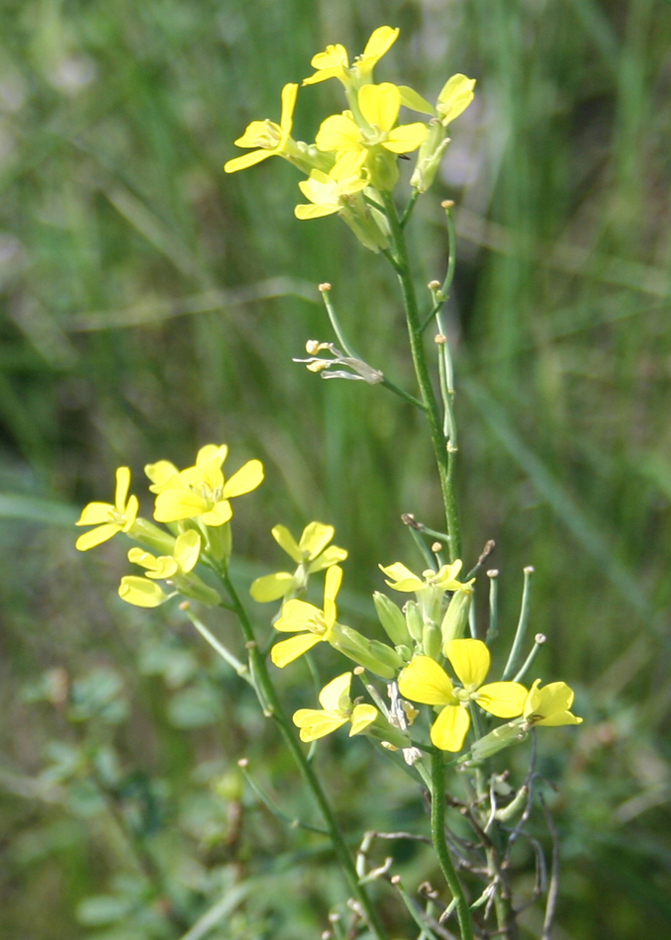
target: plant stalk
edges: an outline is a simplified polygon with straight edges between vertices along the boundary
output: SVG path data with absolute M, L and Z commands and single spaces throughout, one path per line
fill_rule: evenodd
M 258 646 L 252 625 L 225 567 L 221 566 L 217 571 L 225 586 L 244 635 L 249 655 L 251 669 L 258 687 L 259 699 L 265 713 L 274 719 L 320 810 L 335 852 L 353 896 L 361 907 L 376 940 L 387 940 L 386 931 L 364 887 L 360 885 L 351 853 L 343 837 L 327 797 L 315 772 L 306 755 L 284 710 L 269 674 L 266 660 Z
M 453 562 L 461 557 L 461 538 L 454 475 L 454 453 L 448 450 L 448 442 L 443 431 L 443 422 L 429 372 L 422 336 L 422 329 L 416 296 L 410 270 L 406 242 L 394 201 L 390 193 L 382 192 L 386 213 L 389 222 L 396 270 L 403 296 L 413 364 L 429 426 L 431 440 L 438 469 L 447 525 L 449 561 Z

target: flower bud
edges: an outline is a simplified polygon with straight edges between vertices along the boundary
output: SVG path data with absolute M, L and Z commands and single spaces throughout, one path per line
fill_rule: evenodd
M 518 743 L 522 741 L 528 736 L 528 732 L 524 730 L 525 718 L 518 718 L 496 729 L 481 738 L 472 745 L 471 752 L 472 759 L 476 761 L 485 760 L 501 750 Z
M 162 555 L 172 555 L 175 544 L 175 537 L 142 517 L 137 517 L 129 531 L 129 535 L 143 546 Z
M 230 522 L 217 526 L 208 526 L 206 530 L 207 542 L 206 550 L 215 560 L 227 563 L 230 558 L 232 550 L 232 533 Z
M 418 603 L 413 600 L 409 600 L 406 604 L 404 608 L 408 630 L 412 638 L 416 643 L 421 644 L 423 637 L 423 619 Z
M 416 165 L 410 180 L 410 185 L 421 193 L 426 192 L 432 184 L 450 140 L 446 135 L 446 129 L 438 119 L 432 119 L 428 125 L 428 134 L 419 149 Z
M 442 642 L 444 651 L 449 642 L 454 639 L 459 639 L 463 637 L 467 626 L 472 599 L 472 591 L 458 591 L 452 596 L 441 625 Z
M 388 597 L 380 592 L 373 593 L 373 599 L 380 623 L 395 646 L 411 644 L 411 639 L 405 618 L 397 605 Z
M 211 607 L 218 606 L 221 601 L 221 599 L 217 591 L 210 587 L 196 575 L 192 574 L 177 576 L 171 579 L 178 591 L 184 596 L 197 601 Z
M 441 633 L 436 624 L 430 622 L 424 624 L 422 644 L 425 655 L 437 661 L 441 652 Z
M 395 677 L 399 669 L 405 664 L 396 651 L 387 645 L 374 640 L 369 640 L 357 631 L 349 627 L 337 623 L 333 629 L 331 642 L 332 646 L 357 663 L 381 678 L 390 679 Z

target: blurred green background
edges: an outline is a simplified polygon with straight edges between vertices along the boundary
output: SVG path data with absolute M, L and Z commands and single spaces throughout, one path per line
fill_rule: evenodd
M 20 0 L 4 0 L 0 12 L 0 540 L 1 561 L 0 936 L 13 940 L 178 938 L 215 904 L 219 920 L 189 940 L 303 940 L 323 931 L 330 905 L 343 905 L 344 889 L 320 837 L 284 827 L 241 782 L 235 761 L 246 755 L 254 776 L 289 812 L 316 822 L 295 772 L 241 681 L 214 659 L 178 610 L 144 613 L 121 604 L 115 588 L 128 567 L 120 538 L 85 556 L 75 552 L 73 522 L 83 502 L 112 498 L 114 467 L 128 463 L 139 482 L 144 464 L 165 457 L 184 467 L 206 441 L 230 443 L 229 470 L 255 455 L 267 465 L 265 486 L 235 506 L 236 571 L 240 581 L 284 565 L 268 530 L 279 521 L 299 531 L 311 518 L 333 523 L 347 549 L 345 610 L 352 625 L 373 628 L 370 592 L 383 586 L 377 562 L 420 563 L 398 516 L 407 511 L 440 528 L 440 502 L 427 438 L 413 412 L 379 388 L 319 379 L 292 362 L 309 338 L 332 340 L 314 285 L 327 279 L 353 345 L 397 382 L 412 387 L 399 297 L 385 261 L 360 248 L 337 218 L 304 223 L 293 218 L 298 173 L 280 159 L 228 177 L 221 163 L 239 152 L 232 143 L 251 119 L 278 118 L 280 87 L 310 74 L 309 59 L 328 42 L 344 42 L 353 55 L 378 24 L 401 26 L 401 38 L 376 71 L 377 80 L 404 81 L 432 99 L 450 74 L 460 71 L 478 79 L 476 103 L 455 125 L 441 180 L 419 204 L 411 229 L 419 287 L 443 273 L 446 242 L 439 201 L 451 197 L 458 203 L 459 265 L 448 317 L 459 377 L 460 484 L 467 568 L 490 537 L 497 541 L 505 640 L 514 627 L 524 564 L 536 566 L 532 627 L 550 638 L 538 663 L 546 680 L 561 678 L 575 686 L 582 728 L 542 736 L 540 770 L 559 788 L 552 801 L 563 843 L 563 874 L 556 940 L 666 935 L 671 914 L 669 561 L 671 546 L 671 227 L 671 7 L 660 0 L 199 0 Z M 414 784 L 360 741 L 351 747 L 337 737 L 321 746 L 317 759 L 338 811 L 354 836 L 367 829 L 427 826 Z M 312 139 L 322 117 L 343 107 L 335 81 L 300 92 L 294 136 Z M 405 842 L 394 847 L 406 884 L 437 877 L 429 856 Z M 378 889 L 392 937 L 415 935 L 393 893 Z M 295 708 L 314 693 L 305 666 L 281 678 Z M 532 860 L 521 854 L 518 891 L 529 895 Z M 209 621 L 239 651 L 235 629 L 223 616 Z M 524 914 L 525 936 L 541 936 L 541 914 Z M 268 624 L 268 609 L 255 606 L 258 624 Z

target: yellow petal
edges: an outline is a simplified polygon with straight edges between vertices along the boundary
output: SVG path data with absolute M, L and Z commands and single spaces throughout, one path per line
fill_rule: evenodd
M 121 531 L 127 532 L 131 529 L 137 517 L 139 509 L 139 502 L 136 496 L 132 495 L 128 500 L 125 511 L 125 521 Z
M 291 533 L 285 526 L 279 525 L 275 525 L 271 531 L 272 536 L 284 551 L 298 564 L 302 561 L 302 552 Z
M 110 522 L 111 513 L 115 513 L 115 507 L 111 504 L 100 502 L 91 502 L 85 506 L 78 521 L 74 524 L 78 526 L 85 525 L 97 525 Z
M 423 142 L 426 137 L 427 131 L 427 126 L 420 122 L 411 124 L 399 126 L 390 131 L 387 140 L 382 142 L 382 146 L 391 152 L 398 154 L 411 152 L 418 148 Z
M 151 481 L 153 485 L 149 487 L 150 492 L 158 493 L 177 477 L 179 472 L 176 466 L 169 461 L 162 460 L 152 464 L 145 465 L 144 470 L 146 475 Z
M 315 54 L 311 60 L 312 67 L 319 70 L 338 68 L 342 69 L 348 67 L 348 54 L 346 48 L 340 44 L 329 44 L 323 52 Z
M 121 526 L 109 523 L 100 526 L 79 536 L 75 543 L 75 547 L 81 551 L 86 551 L 108 540 L 121 531 Z
M 479 688 L 476 699 L 477 704 L 492 715 L 501 718 L 514 718 L 522 714 L 527 696 L 527 689 L 519 683 L 506 681 L 487 684 Z
M 356 123 L 350 118 L 344 115 L 332 115 L 323 121 L 315 138 L 315 144 L 320 151 L 345 151 L 354 150 L 358 152 L 362 149 L 361 132 Z
M 331 67 L 322 69 L 311 76 L 303 80 L 302 85 L 305 86 L 325 81 L 331 77 L 344 78 L 344 73 L 341 67 Z
M 119 596 L 128 603 L 145 608 L 154 608 L 167 601 L 169 597 L 158 584 L 141 577 L 133 576 L 122 577 L 119 589 Z
M 146 577 L 155 580 L 164 580 L 172 577 L 179 571 L 179 567 L 175 559 L 171 556 L 159 556 L 153 569 L 146 572 Z
M 297 204 L 294 210 L 295 216 L 300 220 L 307 220 L 325 217 L 340 211 L 340 206 L 336 204 L 323 204 L 319 205 L 311 204 Z
M 347 559 L 348 551 L 337 546 L 330 546 L 319 555 L 314 561 L 310 563 L 308 569 L 309 573 L 315 573 Z
M 259 163 L 273 155 L 274 152 L 271 150 L 259 149 L 232 159 L 226 162 L 223 168 L 226 173 L 231 173 L 248 168 Z
M 264 603 L 273 601 L 285 596 L 292 586 L 294 581 L 293 575 L 286 572 L 280 572 L 256 578 L 250 587 L 250 594 L 253 599 L 260 603 Z
M 426 656 L 417 656 L 401 672 L 398 679 L 398 687 L 402 696 L 416 702 L 432 705 L 444 705 L 456 703 L 452 682 L 443 669 L 432 659 Z
M 352 676 L 352 672 L 346 672 L 332 680 L 322 689 L 319 695 L 319 701 L 322 708 L 328 711 L 341 711 L 347 709 L 350 705 L 350 699 L 349 695 L 351 686 Z
M 337 714 L 318 710 L 306 709 L 300 709 L 293 716 L 293 721 L 300 729 L 300 737 L 302 741 L 309 742 L 316 740 L 336 730 L 347 722 L 347 718 Z
M 351 725 L 350 736 L 362 733 L 371 724 L 375 721 L 378 715 L 378 710 L 373 706 L 365 702 L 354 707 L 351 717 Z
M 401 563 L 395 563 L 389 566 L 378 565 L 383 573 L 392 580 L 384 582 L 389 586 L 398 591 L 409 593 L 417 591 L 425 588 L 426 584 L 405 566 Z
M 227 500 L 220 500 L 210 511 L 202 513 L 201 520 L 205 525 L 214 527 L 223 525 L 231 519 L 233 515 L 232 507 Z
M 478 688 L 484 681 L 490 668 L 491 657 L 488 649 L 482 640 L 470 639 L 456 639 L 449 642 L 446 647 L 446 654 L 458 678 L 465 688 Z
M 264 479 L 264 473 L 263 464 L 258 460 L 251 460 L 246 463 L 234 474 L 226 482 L 223 489 L 223 495 L 224 499 L 228 499 L 246 494 L 257 488 Z
M 343 570 L 339 566 L 335 565 L 328 568 L 325 579 L 324 598 L 324 606 L 323 610 L 325 623 L 331 628 L 336 619 L 337 613 L 335 600 L 342 584 L 343 574 Z
M 467 78 L 467 76 L 458 73 L 452 76 L 445 84 L 438 97 L 437 109 L 441 116 L 441 122 L 446 126 L 457 117 L 469 106 L 473 99 L 476 80 Z
M 465 738 L 470 726 L 470 717 L 466 708 L 458 705 L 447 705 L 438 716 L 431 729 L 430 736 L 432 742 L 438 749 L 456 752 L 462 749 Z
M 215 461 L 220 468 L 226 459 L 228 454 L 228 446 L 224 444 L 222 445 L 208 444 L 200 448 L 197 454 L 196 461 L 196 466 L 209 465 Z
M 389 50 L 396 40 L 400 32 L 400 28 L 392 28 L 388 26 L 382 26 L 375 29 L 369 38 L 363 51 L 362 58 L 373 60 L 370 64 L 372 66 Z
M 167 523 L 198 516 L 207 511 L 208 507 L 206 502 L 201 496 L 185 488 L 170 488 L 158 494 L 155 505 L 154 518 L 159 522 Z
M 281 617 L 272 625 L 278 630 L 282 632 L 294 632 L 306 629 L 308 623 L 313 623 L 320 622 L 323 618 L 323 614 L 321 610 L 310 603 L 297 599 L 291 599 L 284 604 L 282 608 Z
M 436 109 L 425 99 L 410 87 L 402 85 L 398 86 L 401 98 L 401 104 L 412 110 L 432 116 L 436 115 Z
M 335 530 L 333 526 L 320 523 L 315 521 L 308 524 L 303 531 L 300 539 L 299 546 L 302 553 L 306 553 L 309 561 L 314 560 L 326 547 L 330 543 L 334 536 Z
M 400 93 L 396 85 L 387 82 L 379 85 L 369 84 L 363 86 L 359 91 L 358 100 L 361 113 L 366 121 L 380 130 L 386 132 L 391 130 L 397 119 L 400 107 Z
M 116 471 L 116 480 L 115 505 L 118 510 L 124 512 L 131 479 L 131 473 L 129 467 L 119 467 Z
M 323 639 L 319 636 L 312 633 L 306 633 L 304 634 L 299 634 L 288 639 L 280 641 L 273 646 L 270 652 L 270 658 L 274 665 L 283 668 L 306 652 Z
M 139 547 L 132 547 L 128 553 L 128 559 L 131 563 L 139 565 L 145 568 L 155 569 L 157 560 L 155 556 L 152 554 Z
M 281 92 L 282 108 L 280 123 L 283 141 L 288 137 L 291 131 L 293 123 L 293 116 L 299 85 L 293 83 L 289 83 L 284 85 Z
M 182 572 L 187 573 L 191 571 L 196 565 L 199 559 L 201 547 L 201 537 L 197 531 L 190 529 L 180 535 L 176 540 L 174 551 L 174 559 Z

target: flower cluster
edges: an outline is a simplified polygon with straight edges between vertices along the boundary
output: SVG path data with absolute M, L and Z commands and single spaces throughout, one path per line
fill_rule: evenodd
M 149 489 L 155 496 L 154 519 L 169 526 L 166 530 L 139 516 L 139 502 L 135 495 L 128 497 L 131 475 L 129 468 L 121 466 L 116 474 L 115 504 L 92 502 L 85 507 L 76 526 L 96 526 L 76 539 L 76 547 L 82 551 L 95 547 L 122 531 L 139 544 L 128 551 L 128 561 L 144 569 L 144 575 L 123 576 L 118 593 L 124 601 L 139 607 L 154 608 L 179 595 L 215 607 L 222 599 L 194 570 L 200 561 L 212 566 L 227 559 L 231 548 L 230 521 L 233 515 L 230 499 L 249 493 L 260 485 L 265 474 L 260 460 L 250 460 L 226 480 L 222 468 L 229 452 L 226 445 L 209 444 L 199 449 L 194 466 L 180 470 L 168 460 L 145 466 L 145 472 L 151 483 Z M 165 591 L 158 581 L 163 581 L 170 590 Z
M 388 222 L 379 208 L 383 200 L 381 194 L 394 188 L 399 178 L 398 157 L 417 151 L 418 157 L 410 182 L 417 192 L 425 192 L 432 183 L 449 142 L 447 128 L 473 101 L 475 81 L 461 74 L 453 75 L 444 85 L 434 106 L 410 87 L 386 82 L 374 83 L 373 69 L 398 38 L 399 29 L 381 26 L 372 33 L 362 54 L 350 64 L 348 51 L 340 44 L 330 45 L 311 59 L 315 73 L 303 81 L 304 87 L 336 77 L 343 87 L 348 108 L 341 113 L 329 116 L 321 123 L 313 144 L 294 140 L 292 136 L 294 110 L 299 86 L 293 82 L 283 86 L 281 98 L 282 106 L 279 124 L 269 120 L 251 122 L 235 144 L 250 151 L 228 161 L 223 170 L 230 173 L 250 167 L 274 155 L 283 157 L 307 175 L 298 185 L 307 202 L 295 206 L 295 214 L 300 219 L 311 219 L 337 213 L 348 224 L 362 244 L 374 251 L 387 248 L 389 243 Z M 430 120 L 399 123 L 401 106 L 427 116 Z

